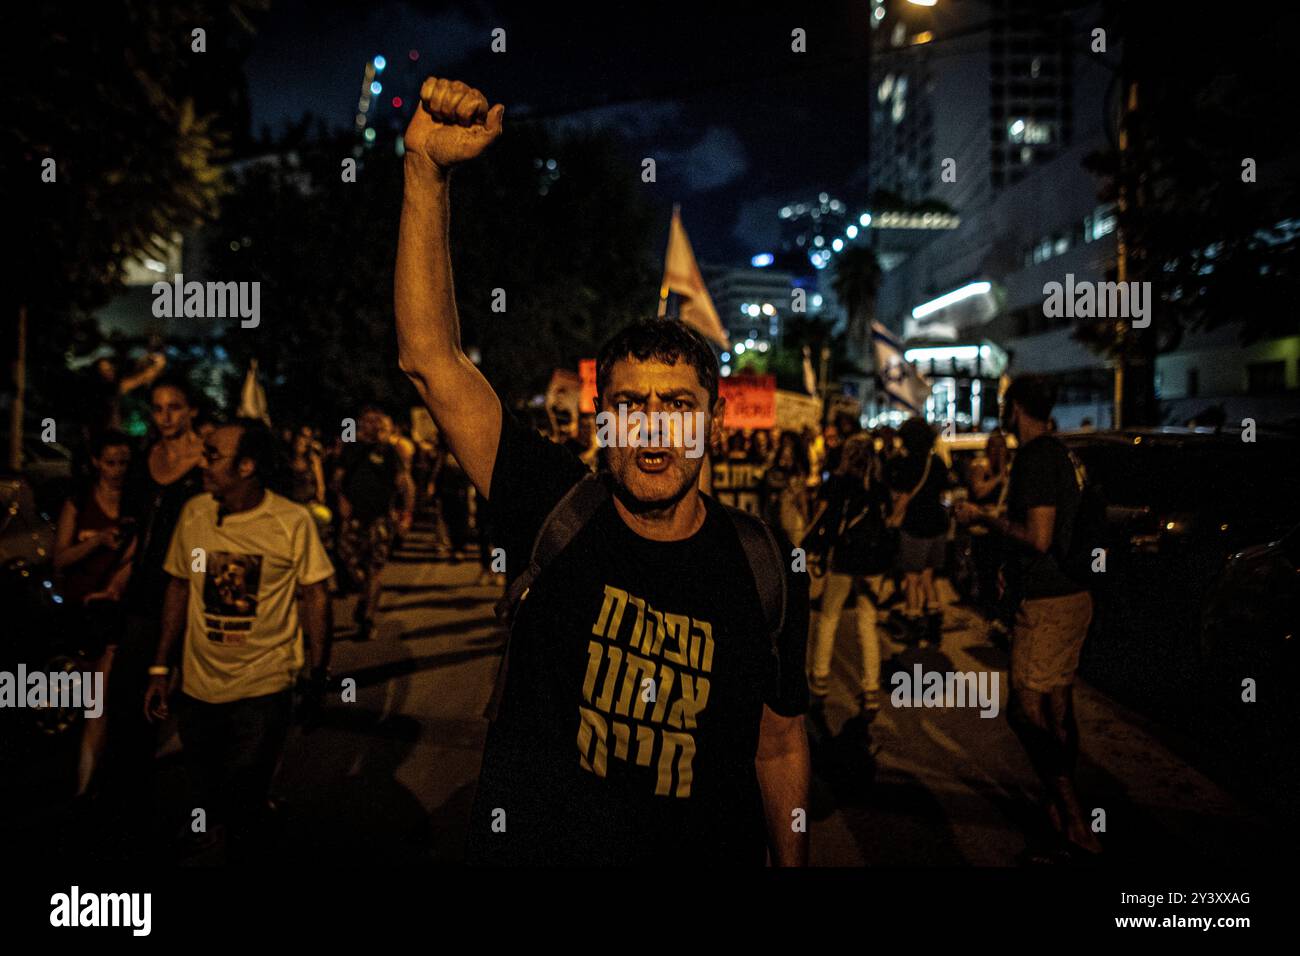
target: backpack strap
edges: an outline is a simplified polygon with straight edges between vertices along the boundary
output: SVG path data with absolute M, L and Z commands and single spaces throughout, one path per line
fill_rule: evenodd
M 758 591 L 773 657 L 780 668 L 779 639 L 784 626 L 788 594 L 784 555 L 773 533 L 766 523 L 741 509 L 724 505 L 739 538 Z
M 546 516 L 534 541 L 528 566 L 511 582 L 504 596 L 495 606 L 496 617 L 504 624 L 512 626 L 518 606 L 525 598 L 530 588 L 547 566 L 564 551 L 610 496 L 609 488 L 598 474 L 586 475 L 573 485 Z M 499 708 L 508 668 L 509 642 L 508 637 L 486 713 L 489 719 L 494 719 Z

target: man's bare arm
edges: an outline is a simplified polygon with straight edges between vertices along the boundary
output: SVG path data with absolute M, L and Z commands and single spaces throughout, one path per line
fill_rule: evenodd
M 503 106 L 490 108 L 483 94 L 461 83 L 430 78 L 421 86 L 421 101 L 405 134 L 405 184 L 395 276 L 395 306 L 400 366 L 415 386 L 469 478 L 483 495 L 488 496 L 502 418 L 501 404 L 493 389 L 462 349 L 449 250 L 449 172 L 458 163 L 476 156 L 500 134 Z
M 755 763 L 762 799 L 773 866 L 806 866 L 808 857 L 807 811 L 810 780 L 810 755 L 802 716 L 783 717 L 765 705 L 761 719 L 759 743 Z M 803 810 L 803 827 L 797 832 L 795 828 L 795 810 Z
M 329 666 L 331 646 L 330 619 L 330 601 L 326 582 L 323 581 L 301 587 L 299 594 L 299 606 L 300 620 L 305 639 L 305 644 L 309 655 L 308 665 L 311 670 L 323 670 Z
M 154 660 L 155 666 L 166 667 L 172 658 L 173 648 L 185 632 L 189 595 L 189 581 L 170 576 L 163 602 L 159 640 Z M 146 691 L 144 706 L 146 718 L 150 720 L 167 717 L 168 678 L 164 676 L 151 676 Z

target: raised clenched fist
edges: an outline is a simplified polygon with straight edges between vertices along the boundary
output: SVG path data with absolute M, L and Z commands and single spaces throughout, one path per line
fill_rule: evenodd
M 479 155 L 501 133 L 504 106 L 500 104 L 490 107 L 483 93 L 462 82 L 430 77 L 423 82 L 420 92 L 420 103 L 405 133 L 406 152 L 426 159 L 443 170 Z

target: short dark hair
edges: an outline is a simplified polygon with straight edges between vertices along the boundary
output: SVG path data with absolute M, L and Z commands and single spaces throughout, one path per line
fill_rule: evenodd
M 1012 402 L 1019 404 L 1030 417 L 1041 421 L 1048 422 L 1057 399 L 1057 389 L 1054 383 L 1045 376 L 1027 374 L 1016 377 L 1009 385 L 1003 397 L 1004 403 L 1009 406 Z
M 676 320 L 658 318 L 638 321 L 624 328 L 602 346 L 597 356 L 597 393 L 605 395 L 615 363 L 628 359 L 644 362 L 654 360 L 672 365 L 680 361 L 694 368 L 700 383 L 708 393 L 710 405 L 714 404 L 718 396 L 718 361 L 711 348 L 702 336 Z
M 125 447 L 133 451 L 133 444 L 130 438 L 120 430 L 114 429 L 105 429 L 94 434 L 90 442 L 90 454 L 95 459 L 101 458 L 105 450 L 111 447 Z
M 280 441 L 265 423 L 256 419 L 241 417 L 233 420 L 230 424 L 241 429 L 234 457 L 236 464 L 245 458 L 254 462 L 256 474 L 262 486 L 282 494 L 287 484 L 287 470 L 284 463 L 284 455 Z
M 911 417 L 902 423 L 897 432 L 898 437 L 909 454 L 923 455 L 929 452 L 935 444 L 936 434 L 930 424 L 920 417 Z

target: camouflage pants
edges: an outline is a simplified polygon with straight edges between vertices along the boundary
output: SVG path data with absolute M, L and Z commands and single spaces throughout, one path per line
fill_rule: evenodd
M 342 521 L 338 546 L 338 555 L 352 581 L 359 587 L 373 576 L 379 573 L 387 562 L 391 551 L 394 534 L 393 522 L 388 516 L 367 520 L 352 518 Z

